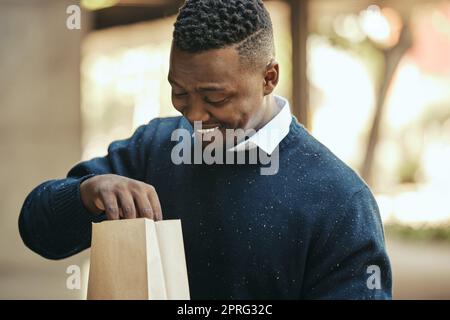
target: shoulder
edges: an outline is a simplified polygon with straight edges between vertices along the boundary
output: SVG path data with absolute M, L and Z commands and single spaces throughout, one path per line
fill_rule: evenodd
M 290 156 L 295 159 L 297 168 L 295 173 L 297 187 L 303 202 L 302 208 L 313 225 L 317 227 L 315 231 L 316 235 L 325 234 L 343 224 L 350 230 L 356 225 L 365 225 L 369 228 L 374 228 L 382 234 L 378 207 L 370 188 L 358 173 L 340 159 L 329 149 L 315 138 L 314 138 L 305 128 L 300 127 L 297 140 Z
M 302 216 L 307 219 L 311 228 L 311 234 L 315 236 L 316 243 L 325 242 L 332 231 L 340 236 L 357 232 L 362 233 L 367 232 L 373 234 L 377 239 L 381 239 L 383 234 L 378 206 L 370 188 L 357 172 L 339 158 L 329 149 L 315 138 L 304 128 L 304 127 L 299 126 L 298 138 L 290 151 L 289 155 L 296 164 L 292 168 L 295 178 L 295 190 L 299 196 Z
M 174 116 L 170 117 L 159 117 L 152 119 L 149 123 L 145 125 L 146 130 L 158 130 L 158 134 L 161 131 L 167 131 L 171 132 L 173 130 L 177 129 L 183 122 L 183 117 L 181 116 Z
M 171 136 L 173 131 L 179 128 L 186 127 L 187 121 L 181 116 L 174 116 L 172 117 L 160 117 L 152 119 L 149 123 L 138 128 L 137 131 L 141 130 L 143 134 L 146 138 L 150 138 L 155 141 L 164 142 L 170 141 Z
M 355 194 L 368 187 L 367 185 L 357 172 L 339 158 L 328 148 L 314 137 L 302 125 L 296 125 L 295 129 L 298 139 L 295 140 L 289 153 L 290 162 L 294 161 L 296 166 L 295 175 L 299 184 L 303 190 L 307 192 L 323 199 L 328 199 L 336 203 L 341 203 L 349 200 Z

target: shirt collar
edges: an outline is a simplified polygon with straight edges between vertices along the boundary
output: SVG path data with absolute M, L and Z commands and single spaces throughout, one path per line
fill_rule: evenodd
M 271 155 L 272 153 L 289 132 L 292 116 L 290 110 L 289 102 L 283 97 L 275 95 L 274 97 L 279 110 L 275 117 L 271 120 L 248 139 L 239 143 L 235 146 L 227 150 L 230 151 L 242 151 L 258 147 L 263 150 L 266 154 Z

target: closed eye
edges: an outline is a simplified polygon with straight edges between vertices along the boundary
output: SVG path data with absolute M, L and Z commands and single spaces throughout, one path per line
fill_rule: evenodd
M 183 97 L 187 95 L 187 93 L 186 92 L 182 93 L 178 93 L 172 92 L 172 94 L 176 97 Z
M 204 101 L 207 103 L 218 106 L 219 105 L 220 105 L 228 101 L 229 99 L 229 97 L 219 100 L 211 100 L 206 97 L 205 96 Z

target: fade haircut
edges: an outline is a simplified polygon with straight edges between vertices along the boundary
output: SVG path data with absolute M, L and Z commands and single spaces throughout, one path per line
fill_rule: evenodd
M 233 46 L 238 52 L 241 62 L 251 66 L 264 67 L 275 54 L 272 22 L 269 14 L 261 0 L 186 0 L 184 4 L 180 9 L 177 19 L 174 25 L 173 40 L 176 47 L 181 50 L 191 53 L 197 53 L 213 49 L 219 49 Z

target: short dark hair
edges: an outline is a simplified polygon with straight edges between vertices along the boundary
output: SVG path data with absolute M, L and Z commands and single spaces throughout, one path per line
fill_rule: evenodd
M 212 49 L 219 49 L 235 45 L 242 61 L 254 64 L 261 59 L 267 62 L 275 54 L 272 23 L 269 14 L 261 0 L 186 0 L 180 10 L 174 26 L 173 38 L 175 46 L 184 52 L 197 53 Z

